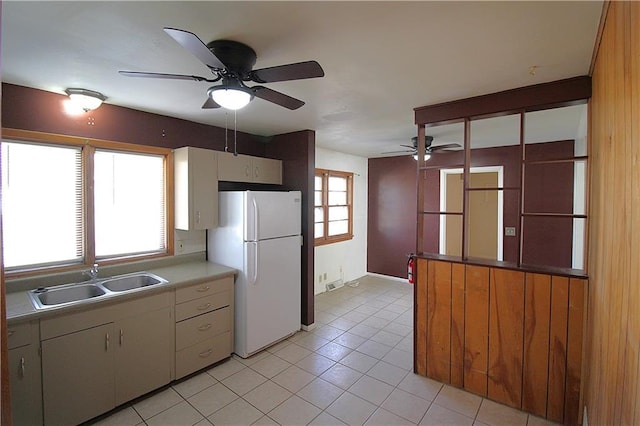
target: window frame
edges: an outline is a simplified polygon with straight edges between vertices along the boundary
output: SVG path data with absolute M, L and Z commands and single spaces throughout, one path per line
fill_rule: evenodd
M 15 129 L 2 128 L 2 140 L 12 140 L 29 143 L 81 147 L 82 188 L 83 254 L 83 261 L 79 263 L 70 263 L 54 265 L 49 265 L 45 267 L 27 267 L 4 272 L 6 276 L 14 278 L 50 273 L 71 271 L 84 269 L 96 263 L 94 228 L 95 224 L 93 188 L 94 153 L 96 149 L 109 150 L 126 153 L 160 155 L 164 157 L 165 203 L 165 221 L 166 249 L 161 252 L 138 254 L 100 259 L 100 265 L 111 265 L 171 256 L 174 254 L 174 188 L 173 151 L 168 148 L 71 136 Z
M 314 242 L 315 246 L 320 246 L 349 240 L 353 239 L 353 173 L 333 170 L 316 168 L 314 176 L 314 225 L 315 223 L 315 208 L 322 207 L 324 212 L 323 217 L 323 236 L 319 237 L 315 237 L 315 225 L 314 228 Z M 339 177 L 347 179 L 347 189 L 348 225 L 348 232 L 333 236 L 327 236 L 329 223 L 328 212 L 329 207 L 328 200 L 328 183 L 330 177 Z M 323 182 L 321 199 L 322 206 L 315 206 L 315 177 L 321 177 Z

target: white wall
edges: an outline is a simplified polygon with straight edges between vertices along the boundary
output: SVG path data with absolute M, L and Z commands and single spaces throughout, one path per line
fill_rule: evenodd
M 366 274 L 367 256 L 367 182 L 368 158 L 351 155 L 316 147 L 315 154 L 315 167 L 320 168 L 354 173 L 353 192 L 353 230 L 354 236 L 352 240 L 315 247 L 315 275 L 314 280 L 315 294 L 326 291 L 326 284 L 342 279 L 344 283 L 351 281 Z M 323 278 L 326 272 L 326 280 Z

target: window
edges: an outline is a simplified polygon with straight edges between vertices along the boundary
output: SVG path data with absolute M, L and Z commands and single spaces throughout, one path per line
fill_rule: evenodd
M 353 173 L 320 169 L 316 169 L 315 174 L 314 215 L 314 224 L 315 244 L 320 245 L 353 239 L 353 208 L 352 204 L 353 196 Z
M 169 192 L 166 183 L 172 179 L 172 169 L 168 166 L 171 153 L 168 149 L 100 141 L 90 141 L 72 137 L 48 135 L 53 142 L 41 141 L 41 134 L 35 137 L 29 132 L 4 130 L 4 136 L 37 141 L 2 140 L 2 201 L 4 241 L 4 259 L 7 272 L 16 274 L 53 268 L 72 268 L 97 262 L 111 263 L 129 259 L 170 254 L 171 239 L 166 230 L 172 228 L 167 208 Z
M 2 180 L 4 265 L 9 270 L 26 266 L 39 267 L 59 263 L 79 263 L 83 256 L 82 181 L 81 149 L 77 147 L 65 147 L 8 142 L 2 142 Z

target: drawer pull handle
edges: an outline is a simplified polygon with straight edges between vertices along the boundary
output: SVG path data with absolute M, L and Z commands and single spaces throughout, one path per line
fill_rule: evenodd
M 199 355 L 201 358 L 205 358 L 209 356 L 210 356 L 213 351 L 213 349 L 209 349 L 205 351 L 200 353 Z
M 11 337 L 15 332 L 14 330 L 10 330 L 9 328 L 8 333 L 8 337 Z
M 198 306 L 197 309 L 200 310 L 205 310 L 211 307 L 211 303 L 206 303 L 206 304 Z
M 123 344 L 123 331 L 124 330 L 120 329 L 119 342 L 120 346 L 124 345 Z
M 211 328 L 212 326 L 211 322 L 206 324 L 202 325 L 198 327 L 198 330 L 201 331 L 205 331 Z
M 109 349 L 109 342 L 110 336 L 109 338 L 109 333 L 106 333 L 105 338 L 105 351 L 108 351 Z
M 20 364 L 20 377 L 23 378 L 25 377 L 25 358 L 23 357 L 21 357 Z
M 205 292 L 209 290 L 210 288 L 211 287 L 207 285 L 205 286 L 200 287 L 196 290 L 199 292 Z

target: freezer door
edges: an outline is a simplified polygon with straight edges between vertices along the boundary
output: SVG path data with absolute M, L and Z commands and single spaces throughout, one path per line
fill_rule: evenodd
M 245 215 L 244 234 L 245 241 L 256 241 L 287 236 L 297 235 L 301 233 L 301 191 L 279 192 L 263 192 L 245 191 L 244 196 Z
M 246 356 L 284 338 L 300 329 L 301 319 L 301 256 L 300 237 L 290 237 L 245 243 L 247 252 L 244 284 L 245 312 L 235 312 L 245 317 L 241 320 L 245 329 L 239 332 L 237 337 L 245 336 L 245 341 L 236 343 L 236 352 L 241 356 Z

